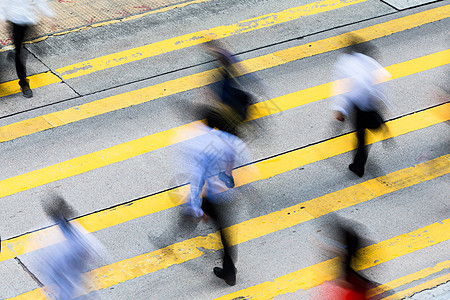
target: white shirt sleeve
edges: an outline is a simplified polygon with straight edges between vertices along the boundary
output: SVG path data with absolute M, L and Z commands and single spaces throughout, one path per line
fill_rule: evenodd
M 47 2 L 47 0 L 35 0 L 36 2 L 37 7 L 42 14 L 48 17 L 54 17 L 55 15 L 51 8 L 49 6 Z
M 6 17 L 6 13 L 5 9 L 8 3 L 6 2 L 9 0 L 0 0 L 0 22 L 3 22 L 7 20 Z
M 344 116 L 348 117 L 349 113 L 351 109 L 351 102 L 348 97 L 348 93 L 352 90 L 352 84 L 351 75 L 348 71 L 351 66 L 351 60 L 349 55 L 345 54 L 340 57 L 336 63 L 334 69 L 334 78 L 335 80 L 332 84 L 332 91 L 333 99 L 331 103 L 331 108 L 332 110 L 341 112 Z

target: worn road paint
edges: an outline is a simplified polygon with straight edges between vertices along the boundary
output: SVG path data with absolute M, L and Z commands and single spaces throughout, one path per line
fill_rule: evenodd
M 50 128 L 54 128 L 106 113 L 158 99 L 208 85 L 217 81 L 213 76 L 218 70 L 211 70 L 179 78 L 145 88 L 109 97 L 71 108 L 0 127 L 0 143 L 46 130 Z M 349 45 L 348 33 L 326 39 L 261 56 L 241 62 L 241 67 L 246 70 L 246 74 L 278 66 L 306 57 L 342 48 Z M 360 35 L 366 40 L 371 40 L 446 18 L 450 15 L 450 5 L 437 8 L 404 17 L 358 30 L 351 32 Z M 263 109 L 275 109 L 266 101 L 263 105 L 268 106 Z

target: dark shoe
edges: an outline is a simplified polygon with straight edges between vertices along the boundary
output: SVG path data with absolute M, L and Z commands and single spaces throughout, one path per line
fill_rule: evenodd
M 235 185 L 233 177 L 231 176 L 226 175 L 225 172 L 221 172 L 218 174 L 218 178 L 225 183 L 225 185 L 229 188 L 233 188 Z
M 357 166 L 353 163 L 349 165 L 349 169 L 358 176 L 361 177 L 363 177 L 364 173 L 364 167 L 361 167 L 363 168 Z
M 24 97 L 27 98 L 32 98 L 33 96 L 32 90 L 30 89 L 29 85 L 23 85 L 25 86 L 21 86 L 21 90 Z
M 224 280 L 228 285 L 233 286 L 236 284 L 236 274 L 235 272 L 233 273 L 226 274 L 223 269 L 218 267 L 214 267 L 213 271 L 216 276 Z

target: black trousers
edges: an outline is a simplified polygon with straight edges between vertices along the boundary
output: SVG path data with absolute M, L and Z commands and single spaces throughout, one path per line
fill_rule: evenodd
M 12 27 L 13 39 L 15 47 L 15 61 L 16 69 L 19 80 L 19 85 L 22 87 L 27 87 L 28 83 L 26 80 L 26 71 L 25 60 L 22 53 L 22 46 L 25 36 L 25 35 L 28 30 L 29 26 L 12 23 Z
M 363 111 L 356 107 L 355 128 L 356 126 L 357 138 L 358 142 L 357 151 L 355 155 L 353 163 L 358 169 L 363 170 L 366 163 L 368 154 L 367 148 L 365 144 L 366 140 L 365 131 L 367 129 L 379 129 L 384 122 L 382 118 L 377 111 Z
M 211 220 L 219 229 L 221 239 L 223 246 L 224 251 L 223 264 L 223 270 L 225 274 L 230 275 L 236 274 L 235 267 L 232 258 L 231 248 L 231 244 L 228 238 L 224 233 L 223 218 L 222 214 L 218 211 L 218 205 L 209 201 L 205 196 L 202 203 L 202 210 L 208 215 Z

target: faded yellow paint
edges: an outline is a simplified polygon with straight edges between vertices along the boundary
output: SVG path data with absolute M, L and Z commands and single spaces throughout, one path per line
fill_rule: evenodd
M 448 260 L 437 264 L 433 267 L 426 268 L 417 272 L 407 275 L 384 284 L 370 290 L 368 296 L 371 297 L 378 295 L 386 291 L 389 291 L 401 286 L 426 277 L 439 272 L 445 269 L 450 268 L 450 260 Z
M 450 274 L 446 274 L 439 277 L 418 285 L 412 288 L 402 291 L 390 296 L 383 298 L 383 300 L 399 300 L 412 295 L 416 293 L 424 290 L 429 289 L 446 282 L 450 281 Z
M 210 84 L 219 80 L 213 76 L 217 70 L 210 70 L 141 89 L 91 102 L 83 105 L 52 113 L 61 123 L 54 127 L 65 125 L 95 116 L 131 106 L 140 104 L 167 96 L 172 95 Z M 277 66 L 309 56 L 334 50 L 338 47 L 348 46 L 347 33 L 338 36 L 265 55 L 247 60 L 240 63 L 239 68 L 245 70 L 245 74 L 262 70 Z M 369 40 L 381 37 L 380 32 L 391 34 L 417 26 L 446 18 L 450 15 L 450 5 L 448 5 L 412 15 L 358 30 L 353 32 L 364 36 Z M 0 142 L 7 141 L 48 129 L 47 125 L 40 128 L 41 116 L 26 121 L 37 124 L 28 128 L 20 126 L 15 123 L 0 127 L 0 132 L 9 132 L 3 139 L 0 135 Z M 259 109 L 262 105 L 264 110 L 276 111 L 278 109 L 266 101 L 257 105 Z M 382 31 L 383 26 L 392 26 L 397 30 Z M 2 87 L 11 83 L 0 84 L 0 92 Z M 267 115 L 266 111 L 261 116 Z
M 106 21 L 102 21 L 87 25 L 83 26 L 87 21 L 80 17 L 69 18 L 71 24 L 67 24 L 68 19 L 66 18 L 60 19 L 61 10 L 57 11 L 58 19 L 58 25 L 64 27 L 62 31 L 51 33 L 47 30 L 46 34 L 34 39 L 24 42 L 24 43 L 28 44 L 32 44 L 46 39 L 50 36 L 59 36 L 75 32 L 87 30 L 93 28 L 101 27 L 120 22 L 124 22 L 137 19 L 153 14 L 170 11 L 174 9 L 181 8 L 194 4 L 198 4 L 211 1 L 212 0 L 193 0 L 195 1 L 190 1 L 167 6 L 142 13 L 140 13 L 118 19 L 115 19 L 118 15 L 110 16 L 115 20 Z M 75 12 L 69 7 L 63 7 L 63 13 L 73 14 Z M 11 45 L 0 48 L 0 52 L 8 51 L 13 49 L 13 45 Z M 75 20 L 75 25 L 82 25 L 73 29 L 63 30 L 75 26 L 72 22 Z M 156 1 L 159 2 L 157 5 L 166 5 L 169 3 L 161 3 L 161 1 Z M 58 3 L 58 6 L 54 7 L 58 9 L 61 3 Z M 85 6 L 83 10 L 87 10 Z M 129 13 L 137 13 L 132 11 Z M 150 4 L 147 0 L 147 5 Z M 131 9 L 128 6 L 127 10 Z M 77 3 L 77 7 L 78 5 L 81 3 Z M 122 8 L 126 8 L 123 5 Z M 64 3 L 67 4 L 68 2 Z M 133 5 L 132 3 L 129 4 Z
M 291 8 L 275 13 L 268 14 L 245 20 L 239 22 L 231 25 L 220 26 L 168 39 L 128 50 L 107 55 L 89 60 L 69 66 L 57 69 L 56 72 L 61 75 L 63 79 L 68 79 L 88 74 L 109 68 L 155 56 L 172 51 L 189 47 L 200 44 L 212 39 L 219 39 L 283 23 L 306 16 L 324 12 L 355 4 L 367 1 L 368 0 L 351 0 L 347 1 L 337 0 L 322 0 L 300 6 Z
M 106 163 L 112 163 L 150 151 L 170 140 L 162 136 L 153 135 L 125 143 L 42 169 L 0 181 L 0 197 L 25 190 L 54 181 L 76 175 L 102 166 Z M 354 149 L 354 134 L 352 133 L 317 144 L 268 159 L 255 164 L 234 170 L 236 186 L 241 186 L 259 180 L 266 179 L 302 166 L 350 151 Z M 180 201 L 174 201 L 173 197 L 182 197 L 188 192 L 188 187 L 183 187 L 152 196 L 112 209 L 83 217 L 78 221 L 90 232 L 99 230 L 112 226 L 178 205 Z M 431 126 L 446 121 L 450 119 L 450 103 L 442 105 L 386 123 L 393 128 L 391 132 L 393 137 Z M 390 185 L 381 177 L 379 181 L 371 181 L 361 184 L 367 187 L 356 191 L 345 189 L 340 193 L 348 196 L 349 200 L 326 201 L 312 205 L 307 214 L 302 213 L 298 218 L 304 218 L 317 217 L 329 212 L 330 207 L 345 205 L 340 208 L 356 204 L 357 198 L 353 198 L 354 194 L 367 198 L 380 196 L 395 188 Z M 5 250 L 0 253 L 0 261 L 12 258 L 25 252 L 32 236 L 42 240 L 45 246 L 45 236 L 50 229 L 46 229 L 41 237 L 39 232 L 2 242 L 2 246 Z M 426 165 L 430 169 L 422 174 L 417 174 L 416 178 L 427 180 L 434 178 L 439 171 L 448 172 L 449 165 L 447 155 Z M 412 174 L 408 170 L 406 174 L 399 172 L 396 178 L 396 186 L 408 187 L 416 181 L 410 178 Z M 178 132 L 181 137 L 194 136 L 201 133 L 189 131 L 188 124 Z M 374 136 L 369 143 L 384 140 L 387 136 Z M 240 239 L 245 238 L 245 234 L 240 234 Z M 175 137 L 175 131 L 170 135 Z M 254 172 L 255 167 L 259 173 Z
M 310 289 L 330 280 L 337 278 L 338 263 L 338 259 L 334 258 L 299 270 L 274 279 L 273 281 L 263 283 L 217 298 L 218 300 L 235 299 L 272 299 L 274 296 Z M 360 250 L 360 254 L 366 258 L 356 268 L 356 270 L 363 270 L 394 259 L 413 252 L 449 240 L 450 219 L 446 219 L 441 223 L 435 223 L 409 233 L 403 234 L 381 242 L 364 248 Z M 434 281 L 428 286 L 435 286 L 439 281 Z M 401 299 L 397 297 L 388 299 Z M 448 279 L 450 275 L 446 275 Z
M 2 197 L 76 175 L 101 167 L 118 162 L 158 149 L 171 145 L 175 139 L 181 136 L 188 140 L 190 130 L 196 126 L 191 123 L 128 142 L 62 162 L 58 164 L 0 181 L 0 187 L 4 187 L 0 193 L 0 197 Z M 276 98 L 270 101 L 269 105 L 276 104 L 282 111 L 308 103 L 324 99 L 330 96 L 329 90 L 329 83 Z M 408 122 L 403 123 L 398 120 L 399 125 L 394 126 L 391 132 L 397 135 L 410 130 L 411 126 L 416 126 L 414 130 L 420 129 L 425 124 L 439 123 L 447 120 L 445 106 L 431 110 L 445 114 L 441 116 L 430 115 L 431 120 L 423 120 L 414 124 Z M 52 119 L 48 122 L 40 117 L 36 118 L 44 123 L 41 127 L 50 128 L 49 122 L 58 122 L 65 123 L 71 116 L 67 110 L 52 114 Z M 435 67 L 442 63 L 441 59 L 450 49 L 427 56 L 426 65 L 430 67 Z M 264 103 L 259 103 L 250 109 L 259 113 L 258 117 L 264 116 L 263 109 Z M 35 123 L 24 121 L 16 124 L 32 130 Z M 406 61 L 407 68 L 410 73 L 415 73 L 414 64 Z M 402 62 L 394 68 L 388 68 L 391 72 L 395 73 L 397 69 L 404 70 Z M 369 136 L 368 141 L 372 142 L 377 137 Z M 266 115 L 279 112 L 266 110 Z M 4 137 L 8 138 L 8 132 L 2 132 Z M 90 111 L 89 106 L 84 106 L 85 110 Z M 344 141 L 343 145 L 352 143 Z M 80 107 L 77 112 L 82 113 Z M 348 139 L 347 135 L 341 138 Z M 423 62 L 423 58 L 418 58 Z M 344 145 L 342 149 L 347 149 Z M 310 149 L 316 146 L 306 148 Z M 402 73 L 404 75 L 409 73 Z

